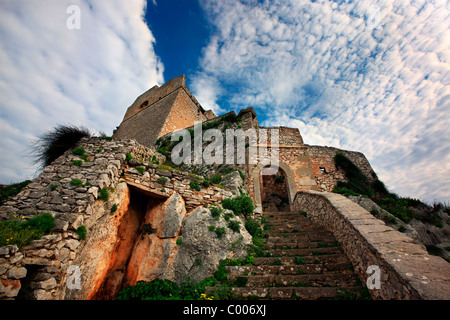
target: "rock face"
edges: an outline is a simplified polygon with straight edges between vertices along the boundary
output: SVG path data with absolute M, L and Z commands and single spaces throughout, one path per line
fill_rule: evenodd
M 205 275 L 211 276 L 216 269 L 220 260 L 227 258 L 235 258 L 244 256 L 246 253 L 246 245 L 251 244 L 251 237 L 244 227 L 244 223 L 239 217 L 235 217 L 229 220 L 235 220 L 240 222 L 240 232 L 235 232 L 227 227 L 228 223 L 222 216 L 217 221 L 213 218 L 209 209 L 199 207 L 190 214 L 183 222 L 181 233 L 182 242 L 174 258 L 173 271 L 169 272 L 172 276 L 174 281 L 180 282 L 185 280 L 186 275 L 197 281 L 203 279 Z M 209 230 L 209 226 L 214 226 L 216 231 L 219 228 L 224 228 L 226 233 L 220 238 L 214 231 Z
M 146 148 L 131 140 L 111 141 L 95 138 L 83 138 L 77 146 L 85 150 L 85 159 L 73 154 L 71 149 L 44 169 L 43 173 L 18 194 L 0 207 L 0 220 L 20 219 L 27 220 L 40 213 L 47 212 L 53 216 L 55 225 L 51 233 L 22 247 L 10 246 L 0 247 L 0 299 L 112 299 L 124 285 L 133 284 L 140 280 L 150 281 L 157 277 L 183 281 L 187 275 L 199 280 L 211 275 L 219 260 L 236 253 L 240 253 L 250 238 L 243 227 L 240 233 L 232 233 L 222 217 L 215 223 L 210 214 L 199 219 L 195 210 L 210 212 L 206 209 L 195 209 L 218 204 L 224 198 L 232 197 L 232 191 L 211 185 L 198 191 L 190 188 L 192 178 L 188 172 L 163 170 L 151 162 L 164 163 L 165 157 L 151 149 Z M 208 231 L 208 226 L 214 223 L 228 231 L 219 242 L 215 233 Z M 200 238 L 190 234 L 195 224 L 206 233 L 207 238 Z M 199 246 L 204 246 L 209 242 L 211 256 L 199 255 Z M 82 226 L 86 231 L 85 239 L 81 239 L 77 229 Z M 232 246 L 231 242 L 242 244 L 242 248 L 238 245 Z M 73 164 L 81 162 L 81 166 Z

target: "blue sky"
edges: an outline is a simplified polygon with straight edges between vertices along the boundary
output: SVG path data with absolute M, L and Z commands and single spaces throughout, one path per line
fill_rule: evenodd
M 0 74 L 0 183 L 16 182 L 37 175 L 27 152 L 30 141 L 58 123 L 70 123 L 109 133 L 119 124 L 126 109 L 139 94 L 156 84 L 160 85 L 178 75 L 186 74 L 188 86 L 205 109 L 213 109 L 217 114 L 254 106 L 261 124 L 286 126 L 299 128 L 306 144 L 324 145 L 363 152 L 391 191 L 429 201 L 450 202 L 450 129 L 448 113 L 450 108 L 450 4 L 444 0 L 395 1 L 391 0 L 330 1 L 284 0 L 275 1 L 237 0 L 131 0 L 127 1 L 113 0 L 1 0 L 0 5 Z M 69 30 L 66 25 L 68 6 L 74 4 L 80 7 L 81 29 Z

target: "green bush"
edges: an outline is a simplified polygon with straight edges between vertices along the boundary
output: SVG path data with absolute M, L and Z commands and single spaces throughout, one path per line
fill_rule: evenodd
M 214 175 L 209 178 L 211 179 L 209 179 L 211 183 L 216 184 L 220 184 L 220 183 L 222 180 L 222 176 L 219 174 L 215 175 Z
M 228 222 L 228 228 L 229 228 L 235 232 L 239 232 L 240 230 L 240 222 L 235 220 L 233 220 Z
M 112 206 L 110 211 L 112 212 L 110 213 L 115 213 L 117 211 L 118 207 L 118 205 L 114 203 Z
M 219 239 L 221 239 L 226 233 L 226 232 L 225 228 L 221 227 L 217 228 L 216 227 L 215 232 L 216 234 Z
M 85 154 L 86 151 L 85 150 L 83 147 L 78 147 L 74 149 L 73 148 L 72 154 L 75 155 L 81 156 Z
M 181 245 L 182 243 L 182 238 L 177 238 L 176 243 L 177 245 Z
M 190 189 L 198 191 L 200 191 L 200 187 L 199 182 L 197 179 L 195 179 L 191 181 L 190 184 Z
M 16 245 L 20 247 L 29 243 L 30 241 L 38 239 L 44 235 L 44 234 L 49 233 L 54 226 L 54 219 L 51 214 L 47 213 L 43 213 L 35 216 L 27 221 L 6 220 L 0 222 L 0 246 L 9 245 Z
M 80 128 L 69 125 L 58 125 L 51 131 L 49 131 L 39 137 L 35 142 L 32 150 L 35 160 L 33 161 L 37 164 L 41 164 L 41 168 L 47 166 L 68 150 L 72 148 L 84 137 L 91 137 L 91 134 L 87 128 L 81 127 Z
M 70 184 L 76 187 L 82 187 L 83 185 L 83 184 L 82 180 L 78 179 L 74 179 L 70 181 Z
M 133 159 L 133 155 L 132 157 L 131 153 L 126 153 L 126 160 L 128 161 Z
M 139 166 L 140 167 L 136 167 L 136 170 L 141 174 L 143 174 L 145 171 L 145 167 Z
M 305 261 L 303 257 L 301 256 L 296 256 L 294 259 L 294 263 L 297 265 L 301 265 L 305 264 Z
M 246 229 L 252 237 L 258 237 L 262 236 L 263 232 L 260 225 L 256 220 L 249 218 L 248 217 L 245 221 L 245 227 Z
M 99 199 L 103 200 L 105 202 L 109 201 L 109 196 L 110 196 L 108 188 L 104 187 L 103 188 L 99 190 L 99 196 L 98 194 Z
M 87 231 L 85 226 L 83 225 L 82 225 L 77 228 L 76 232 L 82 241 L 83 240 L 86 238 Z
M 156 279 L 150 282 L 138 281 L 136 285 L 124 288 L 119 293 L 116 298 L 118 300 L 201 300 L 204 296 L 205 288 L 208 286 L 213 286 L 218 282 L 214 278 L 210 277 L 198 282 L 187 280 L 179 285 L 176 283 L 169 280 Z
M 168 180 L 169 179 L 165 177 L 161 177 L 157 179 L 157 183 L 164 186 L 167 182 Z
M 213 206 L 213 207 L 210 208 L 210 210 L 212 217 L 216 219 L 217 218 L 219 217 L 222 212 L 222 209 L 218 207 Z
M 233 211 L 235 215 L 243 214 L 245 216 L 253 212 L 254 206 L 254 205 L 253 201 L 251 197 L 245 194 L 240 195 L 234 199 L 227 198 L 222 200 L 222 204 L 223 208 L 228 209 Z
M 72 163 L 74 166 L 81 166 L 83 162 L 81 161 L 83 160 L 73 160 Z

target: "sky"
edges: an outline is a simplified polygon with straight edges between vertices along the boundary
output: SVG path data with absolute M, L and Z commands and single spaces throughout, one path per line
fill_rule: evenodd
M 375 171 L 391 192 L 428 201 L 450 203 L 450 16 L 450 1 L 357 0 L 312 1 L 300 0 L 259 1 L 255 0 L 90 0 L 0 0 L 0 183 L 6 184 L 34 177 L 39 173 L 28 154 L 32 140 L 60 123 L 80 125 L 109 134 L 119 125 L 127 108 L 142 92 L 182 74 L 186 74 L 188 87 L 205 109 L 212 109 L 218 114 L 254 106 L 260 125 L 298 127 L 305 143 L 359 151 L 365 154 Z M 77 6 L 79 15 L 68 9 L 72 5 Z

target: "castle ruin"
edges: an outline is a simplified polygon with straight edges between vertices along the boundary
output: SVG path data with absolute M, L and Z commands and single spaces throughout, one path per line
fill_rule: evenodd
M 257 217 L 272 209 L 265 207 L 272 197 L 286 200 L 284 212 L 267 216 L 279 230 L 273 230 L 266 244 L 281 256 L 277 261 L 295 274 L 266 274 L 278 267 L 274 264 L 257 267 L 263 274 L 248 279 L 253 288 L 234 288 L 243 296 L 255 295 L 261 298 L 291 298 L 295 296 L 307 299 L 335 296 L 344 290 L 359 290 L 368 278 L 367 270 L 374 266 L 378 267 L 381 286 L 372 288 L 370 295 L 375 299 L 450 299 L 450 270 L 448 262 L 439 257 L 429 255 L 425 248 L 406 235 L 390 227 L 357 204 L 343 196 L 331 192 L 338 182 L 346 180 L 344 172 L 336 167 L 333 158 L 338 153 L 342 153 L 356 165 L 369 181 L 375 181 L 376 175 L 365 156 L 358 152 L 305 144 L 298 129 L 285 127 L 267 128 L 260 126 L 254 108 L 250 108 L 217 116 L 210 110 L 205 111 L 186 86 L 184 76 L 178 76 L 160 87 L 156 86 L 139 96 L 126 112 L 112 139 L 84 138 L 76 146 L 84 151 L 82 155 L 68 151 L 44 169 L 40 176 L 0 207 L 0 220 L 26 221 L 42 213 L 50 213 L 56 221 L 51 233 L 22 246 L 10 245 L 0 247 L 0 299 L 29 299 L 46 300 L 69 299 L 113 299 L 121 289 L 142 280 L 169 279 L 180 283 L 188 276 L 197 281 L 212 274 L 221 260 L 245 256 L 246 246 L 252 243 L 251 236 L 244 227 L 245 220 L 226 211 L 216 219 L 212 217 L 211 206 L 221 206 L 221 200 L 245 193 L 251 196 L 256 206 L 253 215 Z M 277 148 L 279 152 L 279 172 L 268 175 L 261 174 L 269 164 L 260 162 L 254 164 L 246 163 L 224 175 L 222 185 L 208 183 L 197 185 L 207 179 L 183 169 L 171 167 L 167 157 L 155 149 L 175 131 L 192 127 L 197 122 L 239 127 L 246 130 L 278 129 L 280 139 L 275 146 L 269 138 L 264 144 L 268 149 Z M 240 228 L 238 232 L 228 231 L 222 237 L 211 230 L 227 230 L 230 217 Z M 305 255 L 301 263 L 294 264 L 293 258 L 286 255 L 286 249 Z M 282 283 L 270 288 L 262 282 L 268 279 L 281 279 Z M 294 286 L 300 278 L 309 279 L 310 286 Z M 86 236 L 80 237 L 79 228 L 84 227 Z M 289 237 L 281 237 L 279 232 L 289 232 Z M 330 256 L 315 256 L 322 251 Z M 350 262 L 353 270 L 347 270 Z M 294 240 L 296 248 L 290 247 Z

